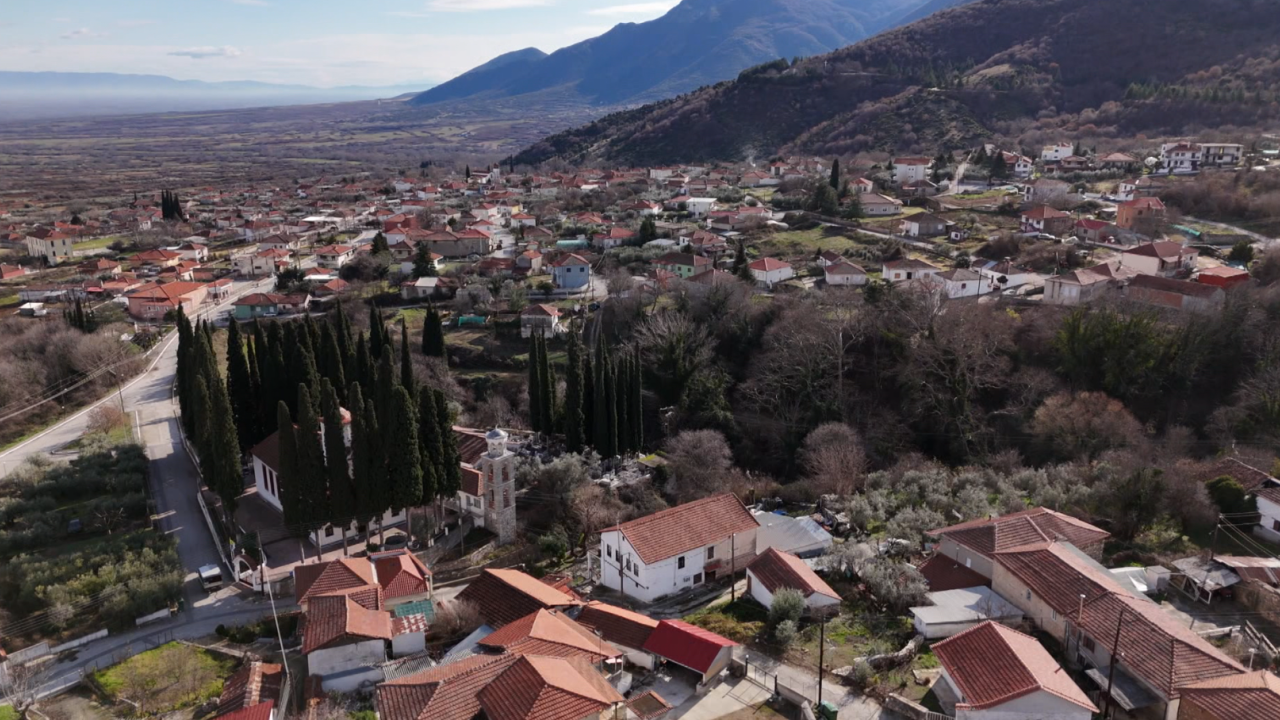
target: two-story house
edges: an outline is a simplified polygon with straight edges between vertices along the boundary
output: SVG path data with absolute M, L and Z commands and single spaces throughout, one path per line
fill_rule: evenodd
M 1123 251 L 1121 255 L 1121 264 L 1140 274 L 1163 277 L 1173 277 L 1180 274 L 1185 275 L 1195 268 L 1199 251 L 1176 242 L 1168 241 L 1159 241 L 1142 245 Z
M 898 157 L 892 159 L 893 175 L 893 180 L 896 184 L 905 185 L 922 181 L 928 178 L 929 170 L 932 165 L 932 159 L 925 157 Z
M 571 253 L 563 256 L 551 264 L 551 273 L 556 287 L 569 290 L 580 290 L 587 287 L 591 281 L 591 265 L 586 259 L 579 255 Z
M 755 553 L 756 532 L 760 524 L 733 494 L 722 494 L 677 506 L 603 530 L 600 543 L 601 581 L 604 586 L 646 602 L 701 585 L 709 580 L 742 570 Z
M 1002 516 L 979 519 L 929 531 L 929 535 L 939 540 L 936 552 L 947 557 L 987 578 L 992 578 L 994 554 L 1002 550 L 1034 542 L 1065 540 L 1095 557 L 1100 556 L 1104 542 L 1110 533 L 1075 518 L 1046 508 L 1034 508 Z

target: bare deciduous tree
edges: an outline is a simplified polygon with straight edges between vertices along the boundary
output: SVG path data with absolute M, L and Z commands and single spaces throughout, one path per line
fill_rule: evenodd
M 712 430 L 684 431 L 667 442 L 667 450 L 671 479 L 670 492 L 684 502 L 714 494 L 721 489 L 732 468 L 732 454 L 727 441 L 720 432 Z

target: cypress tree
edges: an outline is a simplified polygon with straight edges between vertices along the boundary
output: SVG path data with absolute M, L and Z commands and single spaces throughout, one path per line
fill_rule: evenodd
M 617 450 L 619 454 L 628 454 L 632 451 L 631 444 L 631 434 L 628 422 L 630 418 L 628 407 L 630 395 L 628 388 L 630 379 L 629 356 L 622 355 L 616 361 L 614 371 L 613 395 L 615 404 Z
M 581 351 L 581 344 L 575 329 L 569 335 L 567 353 L 566 388 L 563 417 L 564 432 L 568 451 L 572 453 L 580 453 L 584 445 L 583 385 Z
M 246 344 L 247 363 L 250 375 L 251 397 L 254 403 L 252 410 L 252 443 L 257 444 L 268 434 L 266 429 L 273 425 L 263 421 L 263 411 L 266 404 L 263 401 L 259 362 L 256 344 L 249 340 Z
M 395 458 L 388 457 L 388 472 L 392 508 L 398 511 L 413 507 L 420 503 L 423 495 L 423 474 L 417 425 L 413 403 L 404 387 L 398 385 L 392 389 L 390 409 L 388 413 L 389 423 L 383 431 L 383 436 L 388 448 L 394 448 Z
M 369 348 L 369 344 L 363 332 L 361 332 L 356 342 L 356 359 L 355 364 L 357 371 L 354 377 L 349 379 L 360 383 L 366 389 L 372 389 L 375 379 L 374 363 Z
M 228 517 L 234 512 L 237 498 L 244 490 L 240 461 L 242 456 L 237 428 L 233 415 L 233 408 L 224 383 L 217 376 L 207 386 L 209 415 L 206 422 L 208 437 L 205 448 L 209 458 L 209 469 L 205 476 L 205 482 L 220 498 Z M 205 458 L 202 454 L 202 465 Z
M 840 184 L 840 163 L 838 157 L 833 160 L 829 182 L 832 188 L 838 192 L 841 189 Z
M 407 324 L 402 317 L 400 324 L 400 378 L 401 384 L 409 394 L 411 399 L 417 397 L 410 346 L 408 342 Z
M 297 432 L 287 404 L 280 400 L 277 406 L 277 416 L 279 468 L 277 477 L 284 524 L 292 534 L 298 535 L 306 519 L 303 514 L 303 489 L 299 469 L 297 438 Z
M 423 337 L 423 354 L 429 357 L 446 357 L 446 343 L 440 316 L 435 306 L 431 305 L 428 309 L 424 320 Z
M 530 341 L 528 367 L 528 377 L 527 392 L 528 396 L 530 425 L 534 432 L 543 432 L 542 421 L 542 397 L 538 339 L 537 335 L 530 335 Z
M 271 380 L 269 385 L 264 378 L 264 387 L 268 392 L 272 401 L 276 403 L 283 402 L 292 409 L 296 399 L 296 394 L 287 389 L 296 386 L 288 384 L 288 376 L 284 359 L 284 350 L 279 341 L 272 344 L 272 350 L 269 364 Z
M 369 313 L 369 337 L 370 351 L 371 355 L 374 360 L 380 360 L 383 346 L 389 342 L 386 336 L 385 327 L 380 313 L 375 306 L 371 305 Z
M 419 389 L 417 414 L 418 420 L 419 443 L 422 465 L 422 491 L 420 504 L 425 505 L 431 504 L 438 495 L 441 457 L 442 453 L 441 436 L 436 411 L 433 391 L 425 386 Z
M 309 348 L 305 346 L 300 346 L 298 352 L 298 356 L 295 369 L 298 371 L 297 384 L 304 385 L 308 388 L 309 392 L 308 396 L 312 403 L 311 412 L 318 415 L 319 398 L 318 394 L 319 382 L 319 375 L 314 358 Z
M 192 347 L 194 340 L 192 329 L 184 313 L 179 309 L 177 318 L 178 338 L 178 348 L 176 374 L 179 404 L 183 426 L 187 433 L 191 434 L 194 429 L 192 413 L 191 393 L 192 383 Z
M 368 465 L 367 486 L 368 509 L 366 514 L 381 525 L 381 517 L 391 506 L 391 495 L 389 484 L 388 466 L 384 449 L 388 449 L 385 443 L 384 427 L 379 424 L 377 405 L 371 400 L 366 400 L 365 422 L 368 435 L 368 448 L 371 455 L 371 460 Z
M 643 410 L 642 367 L 638 349 L 632 357 L 630 389 L 631 396 L 628 405 L 628 410 L 630 414 L 629 424 L 632 435 L 631 443 L 633 450 L 638 452 L 643 448 L 644 442 Z
M 583 396 L 582 400 L 583 418 L 583 445 L 594 447 L 595 443 L 595 364 L 588 349 L 583 345 L 582 362 Z
M 338 333 L 325 324 L 321 328 L 320 333 L 321 337 L 318 357 L 320 366 L 319 370 L 323 378 L 329 381 L 341 401 L 345 395 L 346 383 L 346 376 L 344 358 L 336 337 Z
M 439 487 L 438 492 L 441 497 L 453 497 L 459 492 L 461 480 L 460 457 L 457 445 L 457 437 L 452 428 L 452 420 L 444 393 L 439 390 L 433 391 L 437 415 L 437 424 L 441 433 L 441 456 L 440 465 L 441 471 L 437 478 Z
M 238 323 L 233 320 L 228 325 L 227 348 L 227 392 L 231 399 L 231 407 L 238 434 L 238 444 L 241 452 L 246 452 L 256 441 L 255 425 L 257 413 L 257 399 L 254 392 L 250 369 Z
M 315 408 L 315 397 L 307 386 L 298 384 L 297 465 L 301 495 L 299 515 L 306 530 L 313 530 L 325 524 L 328 507 L 326 491 L 326 471 L 323 445 L 318 417 Z
M 555 379 L 550 367 L 545 337 L 538 335 L 537 339 L 538 351 L 538 380 L 541 399 L 539 406 L 540 418 L 540 424 L 544 432 L 549 434 L 555 432 L 555 414 L 556 396 Z
M 352 482 L 338 392 L 326 377 L 320 381 L 321 402 L 324 425 L 324 445 L 328 504 L 326 510 L 326 519 L 340 526 L 343 534 L 344 556 L 347 551 L 346 534 L 349 522 L 343 519 L 352 516 L 356 503 L 355 492 Z
M 207 381 L 202 377 L 197 377 L 194 382 L 193 401 L 193 417 L 194 431 L 192 439 L 192 443 L 196 450 L 201 474 L 209 488 L 214 489 L 211 483 L 212 467 L 211 463 L 213 456 L 206 441 L 209 436 L 209 417 L 208 408 L 210 404 L 210 399 Z
M 379 426 L 385 431 L 390 419 L 389 412 L 391 406 L 392 392 L 396 384 L 392 353 L 389 349 L 385 349 L 377 367 L 373 398 L 372 399 L 378 414 Z M 386 440 L 385 435 L 382 440 Z
M 373 444 L 372 434 L 376 433 L 376 418 L 370 416 L 368 403 L 363 399 L 360 385 L 353 382 L 348 390 L 348 402 L 351 406 L 352 422 L 352 486 L 354 501 L 348 514 L 356 516 L 361 524 L 369 522 L 375 515 L 371 486 L 372 466 L 378 461 Z
M 593 385 L 594 397 L 594 419 L 593 444 L 598 453 L 606 459 L 615 456 L 610 397 L 611 385 L 609 379 L 608 362 L 602 343 L 598 346 L 595 367 L 595 377 Z

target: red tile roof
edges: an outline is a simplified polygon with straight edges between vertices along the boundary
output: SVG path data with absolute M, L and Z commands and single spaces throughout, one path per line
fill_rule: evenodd
M 991 581 L 987 578 L 969 568 L 942 554 L 934 554 L 923 562 L 918 569 L 921 574 L 928 581 L 930 592 L 937 592 L 983 586 L 990 586 Z
M 1031 220 L 1041 220 L 1070 217 L 1068 213 L 1060 211 L 1046 205 L 1041 205 L 1021 214 L 1023 218 Z
M 577 622 L 593 631 L 599 632 L 606 641 L 634 649 L 643 648 L 649 637 L 658 624 L 657 620 L 629 610 L 594 600 L 586 605 L 577 618 Z
M 227 714 L 218 715 L 216 720 L 271 720 L 273 710 L 275 706 L 275 701 L 267 701 L 233 711 Z
M 302 653 L 309 654 L 320 649 L 350 641 L 374 639 L 390 640 L 392 636 L 391 613 L 379 610 L 371 610 L 360 605 L 347 595 L 326 595 L 312 598 L 307 607 Z
M 487 569 L 457 596 L 458 600 L 472 603 L 489 625 L 499 628 L 540 610 L 581 605 L 581 602 L 555 589 L 520 571 Z
M 373 563 L 376 572 L 377 582 L 381 587 L 385 598 L 390 599 L 414 595 L 424 594 L 429 591 L 427 579 L 431 574 L 424 564 L 412 554 L 405 551 L 395 555 L 378 557 Z
M 381 684 L 377 689 L 377 706 L 382 720 L 473 720 L 481 710 L 478 693 L 496 677 L 520 659 L 517 655 L 476 655 Z
M 316 596 L 348 591 L 375 585 L 376 581 L 372 564 L 365 558 L 344 558 L 336 560 L 313 564 L 298 565 L 294 568 L 295 588 L 295 600 L 301 605 Z
M 1142 245 L 1122 251 L 1126 254 L 1167 259 L 1179 257 L 1184 254 L 1198 255 L 1198 251 L 1184 247 L 1182 244 L 1170 241 L 1159 241 Z
M 1224 677 L 1193 684 L 1182 688 L 1182 708 L 1191 705 L 1203 711 L 1215 720 L 1244 720 L 1248 718 L 1280 718 L 1280 677 L 1265 670 Z
M 991 709 L 1032 693 L 1043 691 L 1096 713 L 1098 709 L 1044 648 L 1033 638 L 988 620 L 934 645 L 933 651 L 951 679 L 955 682 L 965 701 L 956 708 L 982 710 Z
M 727 647 L 737 646 L 738 643 L 706 630 L 678 620 L 662 620 L 654 630 L 642 649 L 685 667 L 704 674 L 709 670 L 721 651 Z
M 749 269 L 765 272 L 790 268 L 790 264 L 775 258 L 767 257 L 755 260 L 749 264 Z
M 760 527 L 758 522 L 735 495 L 726 493 L 688 503 L 624 523 L 604 531 L 620 530 L 645 564 L 650 564 L 727 539 L 733 534 L 750 531 Z
M 559 612 L 546 610 L 539 610 L 504 626 L 482 639 L 479 645 L 517 654 L 559 657 L 586 657 L 595 662 L 605 658 L 615 658 L 623 654 L 617 648 L 595 635 L 591 631 Z
M 838 601 L 841 597 L 835 591 L 798 557 L 771 547 L 751 561 L 746 568 L 771 594 L 786 588 L 798 590 L 807 598 L 815 594 L 826 596 Z
M 515 662 L 478 693 L 478 699 L 488 720 L 578 720 L 597 715 L 611 706 L 626 701 L 594 669 L 562 658 L 524 656 Z
M 1085 603 L 1083 619 L 1078 622 L 1088 636 L 1104 639 L 1108 647 L 1114 642 L 1116 628 L 1120 628 L 1118 649 L 1121 656 L 1121 666 L 1170 698 L 1177 697 L 1182 686 L 1211 679 L 1243 673 L 1244 667 L 1225 655 L 1154 602 L 1117 592 Z
M 1034 508 L 998 517 L 975 520 L 930 531 L 931 535 L 947 538 L 986 556 L 1002 551 L 1025 545 L 1061 539 L 1082 548 L 1100 542 L 1109 536 L 1107 532 L 1075 518 L 1044 508 Z
M 217 715 L 222 716 L 266 702 L 278 700 L 284 678 L 283 665 L 252 661 L 247 663 L 234 673 L 225 681 L 217 709 Z

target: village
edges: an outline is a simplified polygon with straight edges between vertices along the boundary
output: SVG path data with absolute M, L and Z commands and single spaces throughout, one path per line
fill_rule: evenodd
M 1103 154 L 1068 143 L 1045 146 L 1036 157 L 990 145 L 928 157 L 782 158 L 756 165 L 592 169 L 434 168 L 391 176 L 323 177 L 287 185 L 166 189 L 119 204 L 12 208 L 0 218 L 0 307 L 14 327 L 124 328 L 118 344 L 149 360 L 137 337 L 176 339 L 176 439 L 200 475 L 199 513 L 183 519 L 218 555 L 190 573 L 182 597 L 153 610 L 177 623 L 188 603 L 253 603 L 262 631 L 223 625 L 192 643 L 239 658 L 218 693 L 184 705 L 217 720 L 360 717 L 400 720 L 871 718 L 1234 720 L 1280 712 L 1280 479 L 1262 454 L 1202 453 L 1177 463 L 1192 490 L 1183 505 L 1209 504 L 1207 525 L 1178 516 L 1178 499 L 1150 500 L 1147 466 L 1127 465 L 1087 504 L 1049 470 L 1015 464 L 980 477 L 967 445 L 949 470 L 928 463 L 900 437 L 873 437 L 876 416 L 856 424 L 843 404 L 786 441 L 797 467 L 763 469 L 698 433 L 725 432 L 724 391 L 698 384 L 712 363 L 685 350 L 699 323 L 714 325 L 734 308 L 817 307 L 815 323 L 866 309 L 929 319 L 928 336 L 978 308 L 1018 321 L 1040 312 L 1183 323 L 1228 316 L 1234 297 L 1280 281 L 1280 248 L 1261 232 L 1193 217 L 1161 199 L 1171 187 L 1245 169 L 1280 172 L 1276 150 L 1191 139 Z M 1107 450 L 1161 448 L 1173 429 L 1150 430 L 1102 392 L 1068 392 L 1080 416 L 1128 418 L 1126 426 L 1053 428 L 1036 395 L 1034 451 L 1055 462 L 1104 465 Z M 342 512 L 333 473 L 359 483 L 362 458 L 380 429 L 387 472 L 408 461 L 436 482 Z M 46 647 L 44 653 L 0 651 L 0 684 L 76 661 Z M 224 366 L 238 462 L 217 466 L 215 377 Z M 138 704 L 160 696 L 100 669 L 79 673 L 98 692 Z M 885 327 L 850 341 L 837 329 L 838 380 L 823 374 L 811 392 L 844 386 L 846 349 L 893 334 Z M 987 431 L 909 425 L 926 442 Z M 727 364 L 746 393 L 788 395 Z M 247 352 L 252 397 L 236 396 L 234 363 Z M 331 504 L 299 521 L 298 497 L 318 493 Z M 702 354 L 734 358 L 734 345 L 718 335 Z M 781 435 L 802 421 L 788 414 L 759 433 Z M 1209 429 L 1257 427 L 1224 412 Z M 415 420 L 400 444 L 399 405 Z M 1084 505 L 1118 507 L 1077 517 Z M 314 486 L 301 467 L 331 479 Z

